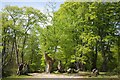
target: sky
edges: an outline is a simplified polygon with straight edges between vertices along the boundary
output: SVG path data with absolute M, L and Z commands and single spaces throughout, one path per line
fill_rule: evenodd
M 46 14 L 46 4 L 48 4 L 50 2 L 56 3 L 55 8 L 56 6 L 55 11 L 57 11 L 60 7 L 60 5 L 64 3 L 64 0 L 59 0 L 55 1 L 55 0 L 54 1 L 44 0 L 0 0 L 0 10 L 1 12 L 3 8 L 6 8 L 4 7 L 8 5 L 13 6 L 24 7 L 24 6 L 28 7 L 32 7 L 39 10 L 45 14 Z M 48 7 L 47 8 L 48 10 Z M 48 22 L 48 24 L 49 24 L 49 23 Z
M 1 9 L 5 7 L 7 5 L 11 5 L 12 6 L 16 5 L 20 7 L 26 6 L 35 8 L 40 10 L 44 10 L 44 9 L 46 5 L 46 3 L 51 2 L 56 2 L 56 10 L 58 10 L 60 6 L 60 4 L 64 3 L 66 0 L 0 0 L 0 12 L 1 10 Z M 100 1 L 109 1 L 107 2 L 111 1 L 116 2 L 116 1 L 120 1 L 120 0 L 68 0 L 73 2 L 73 1 L 77 2 L 75 1 L 80 2 L 87 2 Z
M 50 3 L 49 2 L 49 0 L 27 0 L 29 1 L 23 0 L 1 0 L 0 3 L 0 11 L 6 6 L 8 5 L 13 6 L 23 7 L 24 6 L 28 7 L 32 7 L 36 9 L 38 9 L 42 12 L 44 12 L 46 7 L 46 4 Z M 58 0 L 56 1 L 51 1 L 55 3 L 56 3 L 56 7 L 55 10 L 57 10 L 61 7 L 59 6 L 64 3 L 64 0 Z

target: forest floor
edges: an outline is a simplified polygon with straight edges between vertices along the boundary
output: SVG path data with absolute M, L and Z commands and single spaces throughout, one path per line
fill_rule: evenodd
M 54 74 L 50 73 L 52 74 L 40 73 L 31 73 L 28 75 L 31 75 L 33 79 L 34 78 L 83 78 L 83 76 L 80 76 L 76 74 L 64 74 L 66 73 L 60 74 Z
M 89 72 L 81 72 L 77 73 L 68 73 L 70 74 L 66 73 L 53 73 L 49 74 L 43 73 L 30 73 L 27 75 L 23 75 L 17 76 L 17 75 L 6 77 L 8 78 L 118 78 L 118 75 L 109 75 L 103 72 L 101 72 L 99 73 L 101 74 L 96 77 L 94 76 L 90 77 L 91 73 Z

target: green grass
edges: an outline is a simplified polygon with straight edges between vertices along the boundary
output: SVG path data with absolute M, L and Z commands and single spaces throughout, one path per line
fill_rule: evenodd
M 18 75 L 13 75 L 5 78 L 32 78 L 32 76 L 23 75 L 17 76 Z
M 12 79 L 17 80 L 19 79 L 17 78 L 22 78 L 20 79 L 25 78 L 32 78 L 32 76 L 24 75 L 19 75 L 21 76 L 15 75 L 11 75 L 13 76 L 9 76 L 2 79 L 3 80 L 14 80 Z
M 82 72 L 82 74 L 86 75 L 82 77 L 89 78 L 118 78 L 118 75 L 117 74 L 113 74 L 111 73 L 112 74 L 104 72 L 99 72 L 99 75 L 97 77 L 93 76 L 90 77 L 88 76 L 92 74 L 89 72 Z

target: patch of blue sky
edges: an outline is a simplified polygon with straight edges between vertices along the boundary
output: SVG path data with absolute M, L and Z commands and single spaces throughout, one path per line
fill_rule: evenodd
M 66 0 L 0 0 L 3 2 L 64 2 Z
M 15 3 L 14 0 L 12 0 L 12 1 L 11 0 L 5 0 L 0 3 L 1 5 L 0 5 L 0 10 L 3 9 L 5 6 L 10 5 L 10 6 L 18 6 L 18 7 L 23 7 L 23 6 L 26 6 L 26 7 L 32 7 L 36 9 L 38 9 L 42 11 L 44 11 L 45 8 L 47 3 L 48 5 L 49 1 L 48 2 L 47 1 L 45 2 L 45 1 L 41 1 L 41 2 L 37 0 L 32 1 L 31 0 L 27 2 L 25 2 L 25 0 L 22 0 L 20 1 L 18 0 L 19 2 L 17 2 L 17 0 L 16 1 Z M 59 9 L 61 4 L 65 3 L 61 1 L 61 2 L 53 2 L 57 4 L 55 5 L 56 7 L 55 10 L 58 10 Z M 22 1 L 24 1 L 22 2 Z M 10 2 L 11 1 L 11 2 Z M 37 1 L 38 1 L 38 2 Z
M 38 9 L 42 12 L 46 14 L 45 11 L 46 13 L 46 5 L 50 3 L 48 2 L 51 2 L 51 1 L 47 0 L 2 0 L 0 3 L 0 11 L 4 8 L 6 8 L 4 7 L 8 5 L 13 6 L 24 7 L 24 6 L 28 7 L 32 7 L 36 9 Z M 56 7 L 55 10 L 56 11 L 61 7 L 59 6 L 65 2 L 62 0 L 57 1 L 59 0 L 56 1 L 52 1 L 53 3 L 56 3 L 55 6 Z M 50 23 L 49 23 L 46 25 L 50 25 Z M 48 6 L 47 7 L 48 9 Z M 42 25 L 41 24 L 41 26 L 42 26 Z

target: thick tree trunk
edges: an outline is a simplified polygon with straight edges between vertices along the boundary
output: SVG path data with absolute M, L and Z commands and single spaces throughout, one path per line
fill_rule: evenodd
M 80 62 L 76 61 L 75 64 L 77 70 L 79 71 L 80 69 Z
M 59 72 L 63 72 L 63 69 L 61 61 L 59 61 L 58 64 L 58 70 Z
M 44 55 L 46 64 L 46 73 L 51 73 L 52 68 L 54 63 L 54 60 L 48 56 L 48 55 L 45 51 Z

